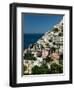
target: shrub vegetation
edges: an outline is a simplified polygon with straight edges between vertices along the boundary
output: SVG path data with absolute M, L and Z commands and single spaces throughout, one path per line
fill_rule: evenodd
M 36 60 L 36 56 L 35 58 L 34 55 L 29 52 L 24 55 L 24 59 L 29 60 Z

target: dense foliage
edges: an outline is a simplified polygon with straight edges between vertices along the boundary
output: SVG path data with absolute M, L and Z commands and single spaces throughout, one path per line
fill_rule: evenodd
M 51 64 L 51 73 L 63 73 L 63 66 L 61 65 L 59 65 L 55 63 Z
M 38 66 L 34 66 L 32 69 L 32 73 L 35 74 L 48 74 L 49 72 L 49 70 L 46 64 L 41 65 L 40 67 Z
M 53 30 L 55 33 L 59 31 L 59 29 L 58 28 L 54 28 Z
M 48 56 L 42 60 L 46 61 L 44 62 L 50 62 L 54 60 L 50 59 L 52 58 Z
M 59 65 L 55 63 L 54 62 L 51 66 L 51 70 L 50 68 L 49 70 L 46 64 L 39 66 L 41 67 L 37 66 L 34 66 L 32 69 L 32 74 L 52 74 L 63 73 L 63 66 L 61 65 Z
M 34 55 L 29 52 L 24 55 L 24 59 L 29 60 L 36 60 L 36 56 L 35 58 Z
M 59 36 L 63 36 L 63 33 L 59 33 Z

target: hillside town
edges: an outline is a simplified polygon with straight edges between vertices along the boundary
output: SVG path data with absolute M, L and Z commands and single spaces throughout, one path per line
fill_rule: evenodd
M 61 20 L 58 24 L 53 27 L 51 31 L 46 32 L 36 43 L 29 45 L 30 46 L 26 49 L 24 49 L 23 56 L 23 60 L 24 58 L 23 63 L 24 68 L 23 70 L 23 74 L 25 75 L 29 75 L 44 74 L 52 74 L 63 73 L 63 20 Z

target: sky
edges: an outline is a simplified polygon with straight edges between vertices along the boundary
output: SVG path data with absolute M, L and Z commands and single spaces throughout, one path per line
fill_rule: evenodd
M 44 33 L 48 31 L 51 31 L 52 27 L 57 24 L 63 19 L 63 15 L 54 15 L 48 14 L 50 15 L 45 14 L 47 15 L 33 14 L 22 14 L 22 25 L 23 27 L 22 28 L 24 33 Z

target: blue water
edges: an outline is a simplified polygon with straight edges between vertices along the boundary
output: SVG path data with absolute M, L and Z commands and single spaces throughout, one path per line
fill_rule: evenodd
M 42 34 L 24 34 L 24 48 L 28 48 L 29 45 L 32 44 L 36 43 L 38 39 L 39 39 L 44 35 Z

